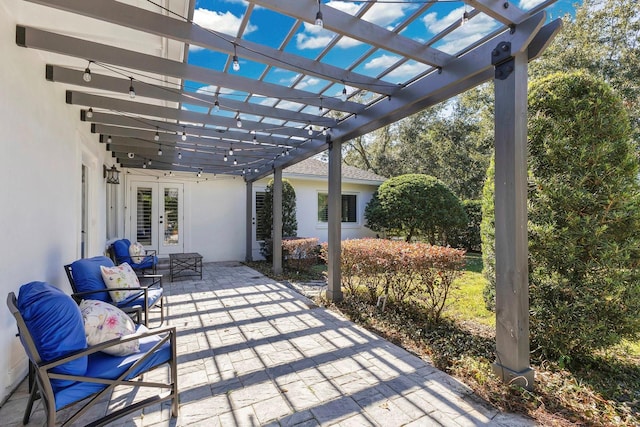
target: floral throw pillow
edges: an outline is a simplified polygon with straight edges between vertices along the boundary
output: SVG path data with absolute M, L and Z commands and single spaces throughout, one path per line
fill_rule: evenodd
M 128 263 L 123 263 L 117 266 L 111 267 L 102 266 L 100 267 L 103 280 L 109 291 L 111 298 L 114 302 L 119 303 L 127 299 L 140 294 L 141 290 L 138 289 L 130 291 L 124 290 L 110 290 L 116 288 L 140 288 L 140 283 L 134 271 Z
M 144 247 L 141 243 L 137 242 L 130 244 L 129 250 L 129 254 L 131 258 L 133 263 L 138 264 L 142 262 L 144 260 L 146 251 L 145 251 Z
M 96 345 L 109 340 L 115 339 L 135 333 L 136 329 L 135 323 L 120 309 L 108 303 L 97 300 L 83 300 L 79 306 L 84 321 L 85 333 L 88 345 Z M 115 356 L 126 356 L 135 353 L 139 351 L 139 340 L 133 340 L 128 342 L 109 347 L 102 352 Z

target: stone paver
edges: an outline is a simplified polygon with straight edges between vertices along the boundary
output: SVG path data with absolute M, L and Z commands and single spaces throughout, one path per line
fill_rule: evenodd
M 180 390 L 180 415 L 171 419 L 169 404 L 165 403 L 114 422 L 111 426 L 285 426 L 289 427 L 318 426 L 533 426 L 534 422 L 519 415 L 502 413 L 483 402 L 467 387 L 419 358 L 346 320 L 337 314 L 318 307 L 287 284 L 280 284 L 243 265 L 236 263 L 206 263 L 202 280 L 189 279 L 165 283 L 168 324 L 178 328 L 178 382 Z M 26 401 L 26 387 L 24 383 L 0 409 L 2 425 L 19 426 Z M 140 392 L 134 396 L 125 388 L 115 390 L 112 406 L 127 404 L 144 395 Z M 37 404 L 29 425 L 42 425 L 45 416 L 42 406 Z M 93 410 L 93 414 L 105 413 L 108 405 L 107 400 Z M 167 372 L 149 374 L 148 380 Z

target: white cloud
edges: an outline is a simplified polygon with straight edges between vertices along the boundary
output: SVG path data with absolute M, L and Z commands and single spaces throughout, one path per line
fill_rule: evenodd
M 442 39 L 442 44 L 436 47 L 446 53 L 455 53 L 469 45 L 499 26 L 499 23 L 488 16 L 483 14 L 479 14 L 472 18 L 464 25 L 456 29 Z M 462 18 L 465 9 L 462 7 L 452 10 L 449 14 L 444 17 L 439 19 L 436 13 L 430 13 L 423 18 L 423 22 L 430 33 L 437 34 Z
M 370 22 L 383 27 L 388 26 L 402 18 L 405 17 L 407 11 L 415 7 L 414 5 L 408 4 L 399 4 L 401 3 L 392 4 L 376 3 L 364 14 L 363 19 Z
M 355 15 L 361 7 L 361 5 L 355 3 L 351 3 L 339 1 L 330 1 L 325 4 L 330 7 L 351 15 Z
M 396 78 L 401 81 L 403 81 L 409 78 L 421 73 L 430 67 L 421 63 L 411 61 L 403 64 L 388 74 L 386 77 Z
M 194 16 L 193 21 L 199 26 L 233 36 L 237 36 L 239 28 L 242 22 L 242 16 L 238 17 L 228 11 L 223 13 L 200 8 L 194 11 Z M 257 30 L 257 26 L 250 23 L 245 28 L 244 34 L 247 34 Z
M 303 90 L 311 86 L 318 84 L 320 81 L 320 79 L 313 77 L 312 77 L 306 76 L 308 77 L 303 78 L 301 82 L 295 87 L 296 89 Z
M 366 63 L 364 67 L 366 69 L 385 69 L 391 66 L 397 62 L 401 58 L 398 56 L 384 54 L 371 60 Z
M 348 37 L 342 37 L 335 46 L 346 49 L 349 48 L 362 44 L 363 43 L 355 39 Z
M 296 45 L 298 49 L 316 49 L 324 47 L 332 40 L 333 36 L 331 35 L 315 36 L 311 36 L 304 33 L 300 33 L 296 35 Z
M 543 3 L 544 0 L 520 0 L 519 5 L 520 9 L 528 10 L 542 3 Z

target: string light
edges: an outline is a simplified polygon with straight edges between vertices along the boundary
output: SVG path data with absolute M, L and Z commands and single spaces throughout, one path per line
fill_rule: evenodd
M 323 28 L 323 15 L 320 8 L 321 2 L 321 0 L 318 0 L 318 10 L 316 14 L 315 25 L 321 28 Z
M 229 154 L 229 156 L 233 156 L 233 147 L 234 146 L 230 145 Z
M 160 129 L 157 126 L 156 131 L 156 132 L 154 136 L 154 141 L 159 141 L 160 138 L 158 130 Z
M 112 138 L 110 134 L 107 138 L 107 143 L 111 143 L 112 142 Z
M 146 169 L 147 167 L 147 165 L 145 161 L 142 166 L 143 169 Z
M 149 167 L 152 163 L 152 161 L 150 158 L 147 163 L 148 163 Z
M 130 84 L 129 91 L 129 95 L 131 99 L 135 98 L 136 94 L 133 84 L 133 77 L 130 77 Z
M 254 145 L 258 143 L 256 135 L 254 133 L 253 139 L 253 143 Z
M 186 141 L 187 138 L 186 133 L 186 128 L 187 127 L 183 126 L 183 130 L 182 135 L 181 137 L 182 141 Z
M 162 156 L 163 154 L 162 147 L 160 146 L 158 150 L 158 156 Z
M 242 122 L 240 117 L 240 113 L 238 110 L 236 118 L 237 122 L 236 123 L 238 128 L 241 128 L 242 126 Z
M 234 42 L 234 54 L 232 60 L 232 66 L 233 70 L 237 72 L 238 71 L 240 70 L 240 66 L 237 54 L 237 46 Z
M 320 104 L 318 108 L 319 108 L 320 115 L 321 114 L 322 114 L 324 110 L 322 103 L 324 98 L 320 97 Z
M 347 100 L 347 93 L 346 84 L 343 88 L 341 98 L 340 96 L 341 101 L 346 102 Z M 344 85 L 344 82 L 343 83 Z
M 92 61 L 89 61 L 87 66 L 83 74 L 83 80 L 88 83 L 89 82 L 91 82 L 92 78 L 90 67 Z
M 238 161 L 237 163 L 237 158 L 234 158 L 233 164 L 236 165 L 237 165 Z
M 228 158 L 226 154 L 225 154 L 223 158 L 224 162 L 227 162 L 228 160 Z
M 311 124 L 309 124 L 308 131 L 308 135 L 311 136 L 313 135 L 313 129 Z
M 93 116 L 93 110 L 91 106 L 86 113 L 86 117 L 88 118 L 92 118 Z
M 464 26 L 469 20 L 469 14 L 466 9 L 466 5 L 465 3 L 465 7 L 461 21 L 461 22 L 460 26 Z
M 220 108 L 219 99 L 218 101 L 218 96 L 216 93 L 216 98 L 214 104 L 214 112 L 219 112 Z
M 178 154 L 178 159 L 181 160 L 182 158 L 182 154 L 180 151 Z
M 202 169 L 200 168 L 197 174 L 197 177 L 201 177 L 202 175 Z
M 322 133 L 325 137 L 327 134 L 328 130 L 325 126 L 322 131 Z

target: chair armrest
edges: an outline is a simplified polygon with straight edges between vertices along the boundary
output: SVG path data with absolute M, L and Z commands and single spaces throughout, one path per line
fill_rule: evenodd
M 145 256 L 155 256 L 157 255 L 157 251 L 154 249 L 147 249 L 149 250 L 145 250 Z
M 142 332 L 138 332 L 88 347 L 85 349 L 76 351 L 46 362 L 40 362 L 36 364 L 38 369 L 47 371 L 57 366 L 74 360 L 103 350 L 110 347 L 145 337 L 166 334 L 168 338 L 172 335 L 176 336 L 176 327 L 170 327 L 168 326 Z
M 162 274 L 146 274 L 141 276 L 140 275 L 139 279 L 151 279 L 151 284 L 147 286 L 150 287 L 154 287 L 159 284 L 159 288 L 163 288 L 162 280 L 163 276 Z

